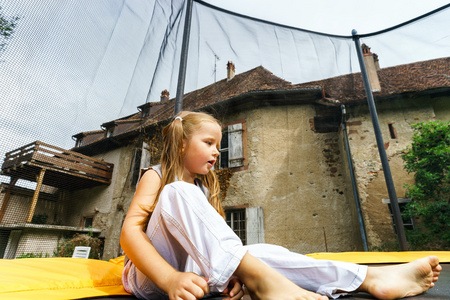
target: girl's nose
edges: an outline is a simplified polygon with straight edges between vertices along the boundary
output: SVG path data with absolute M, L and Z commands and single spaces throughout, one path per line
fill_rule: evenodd
M 214 148 L 213 155 L 214 156 L 216 157 L 219 156 L 220 153 L 218 149 L 216 148 Z

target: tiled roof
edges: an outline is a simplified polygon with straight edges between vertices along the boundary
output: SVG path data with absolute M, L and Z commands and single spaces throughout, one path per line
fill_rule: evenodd
M 260 65 L 259 67 L 237 75 L 231 80 L 224 79 L 201 89 L 185 94 L 183 98 L 183 109 L 192 111 L 242 95 L 260 92 L 269 92 L 278 93 L 315 88 L 323 89 L 325 100 L 329 101 L 337 100 L 341 103 L 355 103 L 366 99 L 361 73 L 349 74 L 322 80 L 294 85 L 278 77 Z M 381 69 L 378 74 L 382 90 L 373 94 L 376 99 L 409 92 L 418 92 L 440 88 L 450 88 L 450 57 Z M 122 127 L 113 134 L 115 136 L 132 132 L 149 125 L 173 117 L 175 98 L 166 101 L 148 103 L 140 106 L 139 109 L 150 108 L 148 116 L 142 118 L 142 111 L 128 117 L 107 123 L 113 123 Z M 83 140 L 83 146 L 99 141 L 98 139 Z M 80 133 L 73 137 L 78 137 L 83 135 L 87 137 L 88 133 Z M 126 123 L 132 119 L 135 123 Z M 100 138 L 100 133 L 95 135 Z
M 443 58 L 386 68 L 380 69 L 378 75 L 381 86 L 381 91 L 373 93 L 375 98 L 380 98 L 410 92 L 418 92 L 446 87 L 450 87 L 450 57 Z M 312 87 L 323 87 L 327 97 L 338 100 L 342 103 L 354 102 L 364 100 L 366 97 L 363 83 L 361 73 L 355 73 L 317 81 L 294 85 L 299 88 Z
M 237 75 L 231 80 L 224 79 L 201 89 L 185 94 L 183 98 L 183 109 L 190 111 L 196 110 L 206 106 L 226 100 L 249 92 L 256 91 L 287 89 L 291 89 L 293 84 L 278 77 L 260 65 L 259 67 Z M 173 97 L 173 99 L 165 101 L 166 107 L 158 111 L 153 115 L 150 115 L 149 121 L 152 122 L 167 119 L 173 116 L 175 100 Z

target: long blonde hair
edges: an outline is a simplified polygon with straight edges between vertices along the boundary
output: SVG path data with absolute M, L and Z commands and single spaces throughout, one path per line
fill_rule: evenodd
M 189 141 L 193 133 L 201 127 L 204 122 L 216 123 L 220 126 L 220 122 L 212 116 L 203 112 L 197 112 L 181 111 L 163 130 L 163 147 L 160 164 L 162 173 L 161 184 L 154 203 L 149 209 L 149 213 L 153 212 L 162 190 L 166 185 L 176 181 L 176 178 L 183 180 L 184 166 L 183 143 L 185 139 Z M 222 217 L 226 217 L 220 200 L 220 185 L 213 171 L 210 169 L 206 175 L 197 175 L 204 185 L 209 191 L 209 202 Z

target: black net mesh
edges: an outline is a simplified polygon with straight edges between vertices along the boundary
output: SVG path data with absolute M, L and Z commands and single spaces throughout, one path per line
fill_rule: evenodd
M 71 256 L 75 245 L 90 245 L 92 258 L 110 258 L 120 255 L 119 235 L 122 222 L 133 194 L 140 168 L 157 163 L 159 144 L 158 133 L 165 121 L 173 115 L 173 99 L 177 86 L 185 12 L 184 1 L 33 1 L 1 0 L 2 31 L 9 34 L 0 36 L 0 155 L 3 159 L 0 202 L 0 257 Z M 214 7 L 202 1 L 194 1 L 186 76 L 185 109 L 201 109 L 222 101 L 231 105 L 247 99 L 249 105 L 236 108 L 212 107 L 226 125 L 230 140 L 234 132 L 240 132 L 245 142 L 245 158 L 233 157 L 232 145 L 224 150 L 219 172 L 227 209 L 239 222 L 247 220 L 246 243 L 263 242 L 278 243 L 300 252 L 356 250 L 361 247 L 357 222 L 350 223 L 339 217 L 342 213 L 355 221 L 352 187 L 345 172 L 347 165 L 340 126 L 341 114 L 340 106 L 319 105 L 318 100 L 340 100 L 353 97 L 364 99 L 364 89 L 359 78 L 360 69 L 352 36 L 336 36 L 298 29 L 240 15 Z M 379 57 L 379 65 L 383 69 L 424 61 L 437 60 L 422 68 L 432 70 L 420 78 L 424 90 L 441 89 L 436 102 L 434 119 L 448 119 L 448 82 L 448 59 L 442 61 L 450 52 L 450 8 L 445 8 L 397 28 L 359 36 Z M 368 188 L 369 182 L 381 180 L 379 163 L 374 145 L 371 129 L 359 127 L 358 122 L 369 122 L 365 105 L 355 105 L 351 112 L 358 140 L 371 158 L 354 155 L 362 203 L 370 206 L 368 193 L 379 185 Z M 432 118 L 424 106 L 402 100 L 380 109 L 389 116 L 382 121 L 390 123 L 391 136 L 409 124 Z M 398 94 L 415 90 L 394 90 L 398 82 L 412 80 L 414 68 L 403 71 L 390 78 L 388 72 L 380 73 L 384 90 Z M 332 96 L 326 90 L 348 81 L 319 81 L 350 76 L 351 82 Z M 227 86 L 227 64 L 230 60 L 235 76 L 244 75 Z M 387 206 L 383 210 L 383 230 L 393 231 Z M 399 160 L 398 152 L 410 141 L 406 138 L 396 145 L 391 159 Z M 243 194 L 238 190 L 253 182 L 259 192 Z M 380 237 L 373 234 L 372 245 L 381 245 Z M 432 76 L 438 77 L 436 85 L 426 85 Z M 270 173 L 263 168 L 264 160 L 272 165 Z M 298 111 L 300 102 L 310 105 L 306 110 Z M 375 226 L 367 212 L 366 226 Z M 394 124 L 399 117 L 407 123 Z M 299 167 L 294 171 L 287 167 L 294 164 Z M 274 177 L 260 180 L 268 174 Z M 309 215 L 306 221 L 299 215 Z M 342 243 L 347 239 L 358 242 Z M 172 95 L 161 94 L 164 89 Z M 267 145 L 262 150 L 256 145 Z

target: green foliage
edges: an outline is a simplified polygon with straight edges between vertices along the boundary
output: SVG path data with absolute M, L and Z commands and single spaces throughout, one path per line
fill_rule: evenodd
M 72 257 L 72 255 L 76 246 L 87 246 L 91 247 L 89 258 L 96 259 L 100 259 L 102 255 L 103 249 L 103 241 L 96 237 L 91 236 L 84 234 L 80 234 L 76 233 L 73 237 L 65 238 L 61 239 L 58 243 L 57 248 L 55 251 L 54 256 L 59 257 Z
M 16 259 L 29 258 L 43 258 L 43 257 L 47 258 L 51 256 L 50 255 L 49 253 L 44 254 L 46 255 L 44 256 L 42 252 L 40 253 L 23 253 L 16 258 Z
M 384 243 L 380 246 L 373 246 L 369 247 L 369 251 L 374 252 L 386 252 L 395 251 L 399 251 L 401 250 L 399 244 L 397 240 L 393 241 L 388 241 Z
M 412 144 L 403 152 L 402 157 L 405 163 L 405 169 L 410 173 L 414 173 L 415 185 L 407 185 L 407 194 L 412 200 L 408 206 L 408 214 L 413 217 L 418 218 L 419 224 L 415 230 L 406 233 L 411 246 L 418 250 L 421 249 L 429 249 L 431 245 L 444 250 L 450 250 L 450 153 L 450 122 L 434 121 L 428 121 L 430 122 L 414 124 L 413 128 L 415 132 L 412 138 Z
M 11 38 L 15 30 L 17 22 L 19 19 L 19 17 L 14 17 L 8 18 L 3 15 L 2 9 L 0 6 L 0 55 L 6 45 L 6 41 Z

